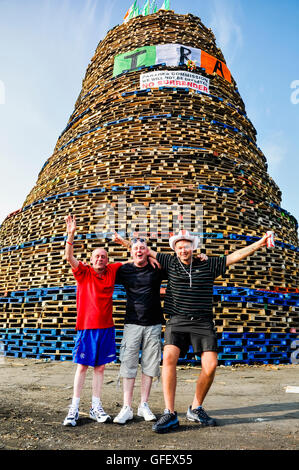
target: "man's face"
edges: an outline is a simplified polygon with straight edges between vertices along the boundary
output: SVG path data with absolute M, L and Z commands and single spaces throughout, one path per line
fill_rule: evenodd
M 193 250 L 192 251 L 192 246 L 191 242 L 184 240 L 179 240 L 175 245 L 175 251 L 178 257 L 182 263 L 186 264 L 190 264 L 191 262 Z
M 104 249 L 98 248 L 99 249 L 95 249 L 92 253 L 91 259 L 91 263 L 93 267 L 96 271 L 103 271 L 105 268 L 108 262 L 108 257 L 107 253 Z
M 135 265 L 141 267 L 146 265 L 148 261 L 147 256 L 148 258 L 148 251 L 149 251 L 147 246 L 144 242 L 138 241 L 132 245 L 131 252 L 132 257 Z

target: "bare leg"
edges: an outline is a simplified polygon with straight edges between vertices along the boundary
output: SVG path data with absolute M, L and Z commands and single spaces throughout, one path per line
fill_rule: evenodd
M 201 363 L 202 369 L 198 378 L 194 399 L 192 405 L 192 410 L 202 405 L 203 402 L 213 382 L 218 362 L 217 361 L 217 353 L 212 351 L 207 351 L 202 353 L 201 358 Z
M 135 378 L 123 378 L 123 385 L 124 401 L 124 405 L 125 407 L 127 405 L 131 407 L 133 396 L 133 391 L 135 382 Z
M 170 410 L 171 414 L 174 412 L 174 408 L 176 387 L 176 366 L 179 358 L 180 350 L 177 346 L 171 345 L 165 345 L 163 355 L 162 378 L 163 392 L 164 394 L 165 408 Z
M 151 389 L 152 384 L 152 380 L 153 378 L 142 373 L 141 382 L 141 403 L 148 402 L 149 397 Z
M 80 364 L 78 364 L 77 367 L 74 380 L 74 397 L 79 398 L 80 398 L 83 386 L 85 381 L 87 369 L 88 369 L 88 366 Z
M 92 388 L 92 392 L 93 396 L 99 398 L 100 400 L 102 388 L 104 376 L 105 365 L 100 365 L 102 366 L 98 366 L 94 367 L 93 375 Z

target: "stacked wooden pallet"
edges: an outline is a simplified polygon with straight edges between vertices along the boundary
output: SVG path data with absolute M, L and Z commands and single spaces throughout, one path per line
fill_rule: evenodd
M 175 43 L 200 49 L 225 63 L 223 54 L 217 47 L 213 33 L 203 25 L 200 19 L 190 15 L 180 15 L 159 10 L 157 14 L 136 18 L 111 30 L 99 45 L 88 67 L 75 108 L 59 136 L 53 152 L 41 169 L 36 184 L 26 199 L 22 208 L 9 215 L 0 227 L 0 324 L 3 328 L 52 329 L 58 333 L 63 329 L 74 328 L 76 315 L 74 279 L 63 258 L 66 233 L 64 217 L 68 212 L 76 215 L 78 227 L 75 248 L 77 258 L 88 262 L 91 251 L 100 244 L 109 251 L 109 262 L 126 260 L 129 255 L 111 241 L 111 231 L 118 230 L 128 235 L 133 231 L 140 231 L 158 251 L 169 252 L 168 237 L 184 216 L 191 224 L 191 230 L 200 232 L 203 250 L 209 256 L 226 254 L 253 242 L 270 228 L 276 233 L 277 245 L 274 250 L 263 250 L 242 264 L 231 267 L 226 276 L 217 280 L 214 305 L 215 323 L 219 334 L 271 333 L 287 335 L 290 329 L 298 327 L 298 253 L 297 220 L 281 206 L 281 191 L 267 172 L 267 161 L 256 141 L 256 131 L 246 112 L 245 106 L 233 78 L 229 81 L 214 73 L 198 68 L 193 72 L 209 79 L 210 85 L 209 94 L 180 87 L 165 87 L 140 90 L 140 75 L 150 71 L 188 70 L 185 64 L 170 67 L 164 64 L 144 66 L 113 76 L 114 56 L 145 46 Z M 116 288 L 114 296 L 114 320 L 120 331 L 123 325 L 126 299 L 124 293 Z M 153 228 L 153 207 L 165 205 L 161 223 Z M 137 205 L 145 213 L 142 222 L 136 215 Z M 267 293 L 263 296 L 248 293 L 248 289 Z M 246 349 L 242 360 L 251 360 Z M 115 225 L 111 227 L 111 212 L 115 217 Z M 230 289 L 244 289 L 243 295 Z M 202 216 L 196 209 L 202 205 Z M 55 353 L 57 357 L 64 357 L 64 353 Z M 219 294 L 218 287 L 225 289 Z

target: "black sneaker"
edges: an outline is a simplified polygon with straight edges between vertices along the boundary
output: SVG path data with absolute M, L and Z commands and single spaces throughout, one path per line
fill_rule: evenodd
M 163 414 L 156 423 L 152 426 L 152 430 L 158 433 L 165 433 L 177 428 L 179 425 L 179 421 L 176 412 L 172 413 L 167 409 L 166 409 Z
M 213 418 L 209 417 L 205 411 L 202 407 L 194 408 L 196 409 L 191 409 L 191 406 L 189 406 L 186 416 L 188 420 L 193 421 L 198 423 L 202 426 L 217 426 L 216 422 Z

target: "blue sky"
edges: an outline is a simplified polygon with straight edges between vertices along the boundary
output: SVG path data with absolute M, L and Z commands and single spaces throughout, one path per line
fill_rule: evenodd
M 122 23 L 123 17 L 133 0 L 0 0 L 0 223 L 11 212 L 21 207 L 27 195 L 35 184 L 41 167 L 52 153 L 58 137 L 65 126 L 79 94 L 86 69 L 99 42 L 111 27 Z M 299 209 L 297 200 L 299 180 L 298 130 L 299 118 L 299 71 L 298 42 L 299 4 L 298 0 L 207 0 L 180 1 L 171 0 L 171 8 L 182 14 L 191 13 L 200 17 L 206 26 L 211 27 L 245 103 L 248 116 L 257 130 L 257 142 L 268 160 L 269 173 L 282 190 L 282 207 L 299 219 Z M 163 3 L 159 0 L 158 7 Z

